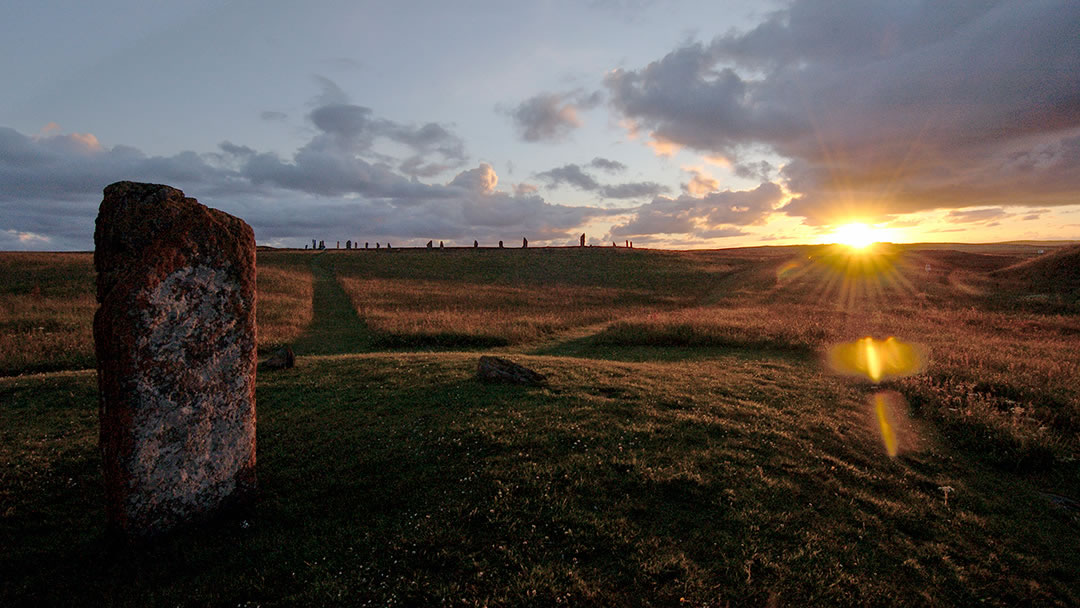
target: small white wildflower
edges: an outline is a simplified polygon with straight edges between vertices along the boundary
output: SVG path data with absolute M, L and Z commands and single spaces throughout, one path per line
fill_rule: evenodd
M 937 488 L 944 493 L 945 506 L 948 507 L 948 502 L 949 494 L 956 491 L 952 486 L 944 485 Z

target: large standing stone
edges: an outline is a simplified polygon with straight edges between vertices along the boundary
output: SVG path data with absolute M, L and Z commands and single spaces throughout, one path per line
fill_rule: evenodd
M 111 528 L 133 537 L 151 536 L 189 521 L 204 519 L 224 508 L 241 504 L 253 497 L 256 485 L 255 458 L 256 423 L 255 408 L 256 327 L 255 320 L 255 244 L 252 229 L 240 219 L 206 207 L 169 186 L 120 181 L 105 188 L 94 231 L 98 307 L 94 322 L 100 401 L 101 445 L 104 466 L 107 514 Z

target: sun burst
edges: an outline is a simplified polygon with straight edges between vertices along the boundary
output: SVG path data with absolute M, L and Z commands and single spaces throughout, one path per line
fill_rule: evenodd
M 857 250 L 862 250 L 874 243 L 879 241 L 879 231 L 869 225 L 862 223 L 849 223 L 838 227 L 830 236 L 834 243 L 842 244 Z

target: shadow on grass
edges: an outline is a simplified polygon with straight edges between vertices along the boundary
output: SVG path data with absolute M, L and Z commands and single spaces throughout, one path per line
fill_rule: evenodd
M 780 360 L 813 364 L 816 353 L 809 349 L 781 346 L 769 342 L 753 343 L 742 343 L 735 341 L 681 339 L 677 336 L 629 336 L 626 332 L 609 328 L 595 334 L 558 343 L 529 351 L 528 355 L 555 356 L 630 362 L 675 362 L 709 360 L 733 357 L 744 360 Z

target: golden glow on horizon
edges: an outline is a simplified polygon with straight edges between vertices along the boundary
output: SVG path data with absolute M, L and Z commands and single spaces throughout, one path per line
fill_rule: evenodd
M 854 249 L 861 250 L 880 240 L 878 231 L 874 228 L 864 223 L 849 223 L 838 227 L 828 238 L 834 243 L 846 245 Z

